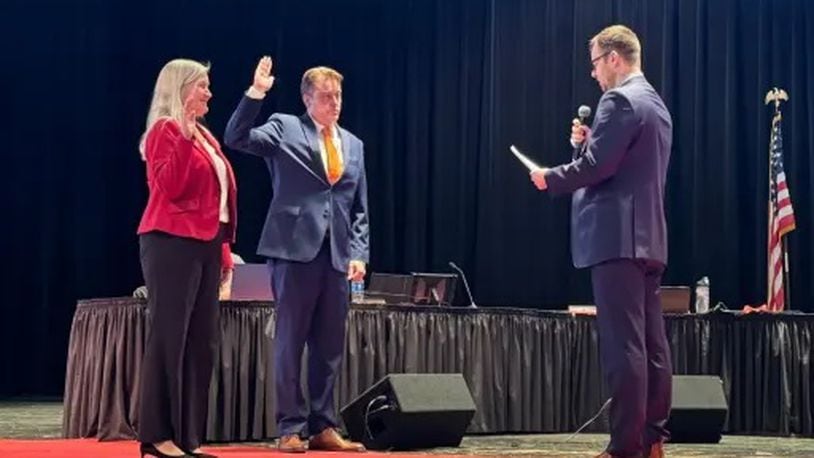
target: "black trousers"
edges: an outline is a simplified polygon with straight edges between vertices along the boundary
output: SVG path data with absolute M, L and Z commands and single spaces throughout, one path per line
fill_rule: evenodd
M 639 456 L 642 449 L 670 437 L 665 427 L 671 409 L 672 373 L 670 349 L 666 334 L 660 295 L 660 283 L 665 266 L 657 262 L 639 259 L 615 259 L 593 266 L 591 272 L 594 297 L 597 308 L 597 321 L 600 347 L 601 367 L 612 396 L 610 408 L 610 442 L 607 450 L 616 457 Z
M 140 374 L 139 441 L 146 443 L 155 443 L 170 440 L 186 451 L 196 449 L 204 439 L 209 387 L 218 337 L 219 315 L 218 293 L 221 268 L 221 235 L 207 242 L 156 232 L 151 232 L 140 236 L 140 253 L 142 268 L 148 292 L 148 334 Z

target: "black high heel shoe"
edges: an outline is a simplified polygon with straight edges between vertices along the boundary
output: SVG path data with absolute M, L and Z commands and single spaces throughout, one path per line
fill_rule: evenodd
M 196 458 L 218 458 L 218 456 L 216 455 L 211 455 L 207 453 L 201 452 L 196 453 L 194 452 L 187 452 L 186 450 L 183 452 L 190 456 L 194 456 Z
M 194 457 L 197 458 L 219 458 L 215 455 L 209 454 L 202 452 L 194 453 L 196 452 L 186 452 L 188 456 Z
M 143 458 L 148 455 L 160 458 L 186 458 L 190 456 L 186 454 L 178 455 L 171 455 L 165 454 L 158 450 L 153 444 L 147 443 L 140 443 L 140 452 L 141 458 Z

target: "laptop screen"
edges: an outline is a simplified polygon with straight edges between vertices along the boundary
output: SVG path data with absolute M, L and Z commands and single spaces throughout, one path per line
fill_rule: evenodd
M 231 300 L 265 300 L 269 301 L 273 300 L 273 295 L 271 287 L 270 274 L 269 267 L 265 264 L 236 264 L 234 267 Z
M 457 281 L 457 274 L 435 273 L 413 273 L 412 294 L 412 299 L 413 303 L 421 305 L 443 305 L 447 306 L 451 305 L 454 298 Z
M 411 292 L 412 276 L 408 275 L 381 273 L 375 272 L 371 274 L 371 278 L 366 295 L 372 298 L 382 299 L 387 304 L 399 304 L 410 303 L 412 300 Z

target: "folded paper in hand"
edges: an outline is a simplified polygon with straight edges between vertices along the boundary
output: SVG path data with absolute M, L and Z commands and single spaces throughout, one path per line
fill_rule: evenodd
M 529 171 L 533 171 L 541 168 L 539 166 L 527 157 L 520 152 L 514 145 L 511 145 L 510 148 L 511 151 L 517 158 Z

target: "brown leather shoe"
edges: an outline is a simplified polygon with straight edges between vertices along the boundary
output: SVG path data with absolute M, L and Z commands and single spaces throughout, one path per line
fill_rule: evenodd
M 351 452 L 365 452 L 366 450 L 363 444 L 357 442 L 353 442 L 343 439 L 335 429 L 330 427 L 325 429 L 317 435 L 311 437 L 309 444 L 309 449 L 312 450 L 336 451 Z
M 296 434 L 290 435 L 284 435 L 279 438 L 278 445 L 278 451 L 285 453 L 305 453 L 307 448 L 307 444 Z
M 665 456 L 664 450 L 662 442 L 657 442 L 650 445 L 648 450 L 647 448 L 643 454 L 643 458 L 664 458 Z

